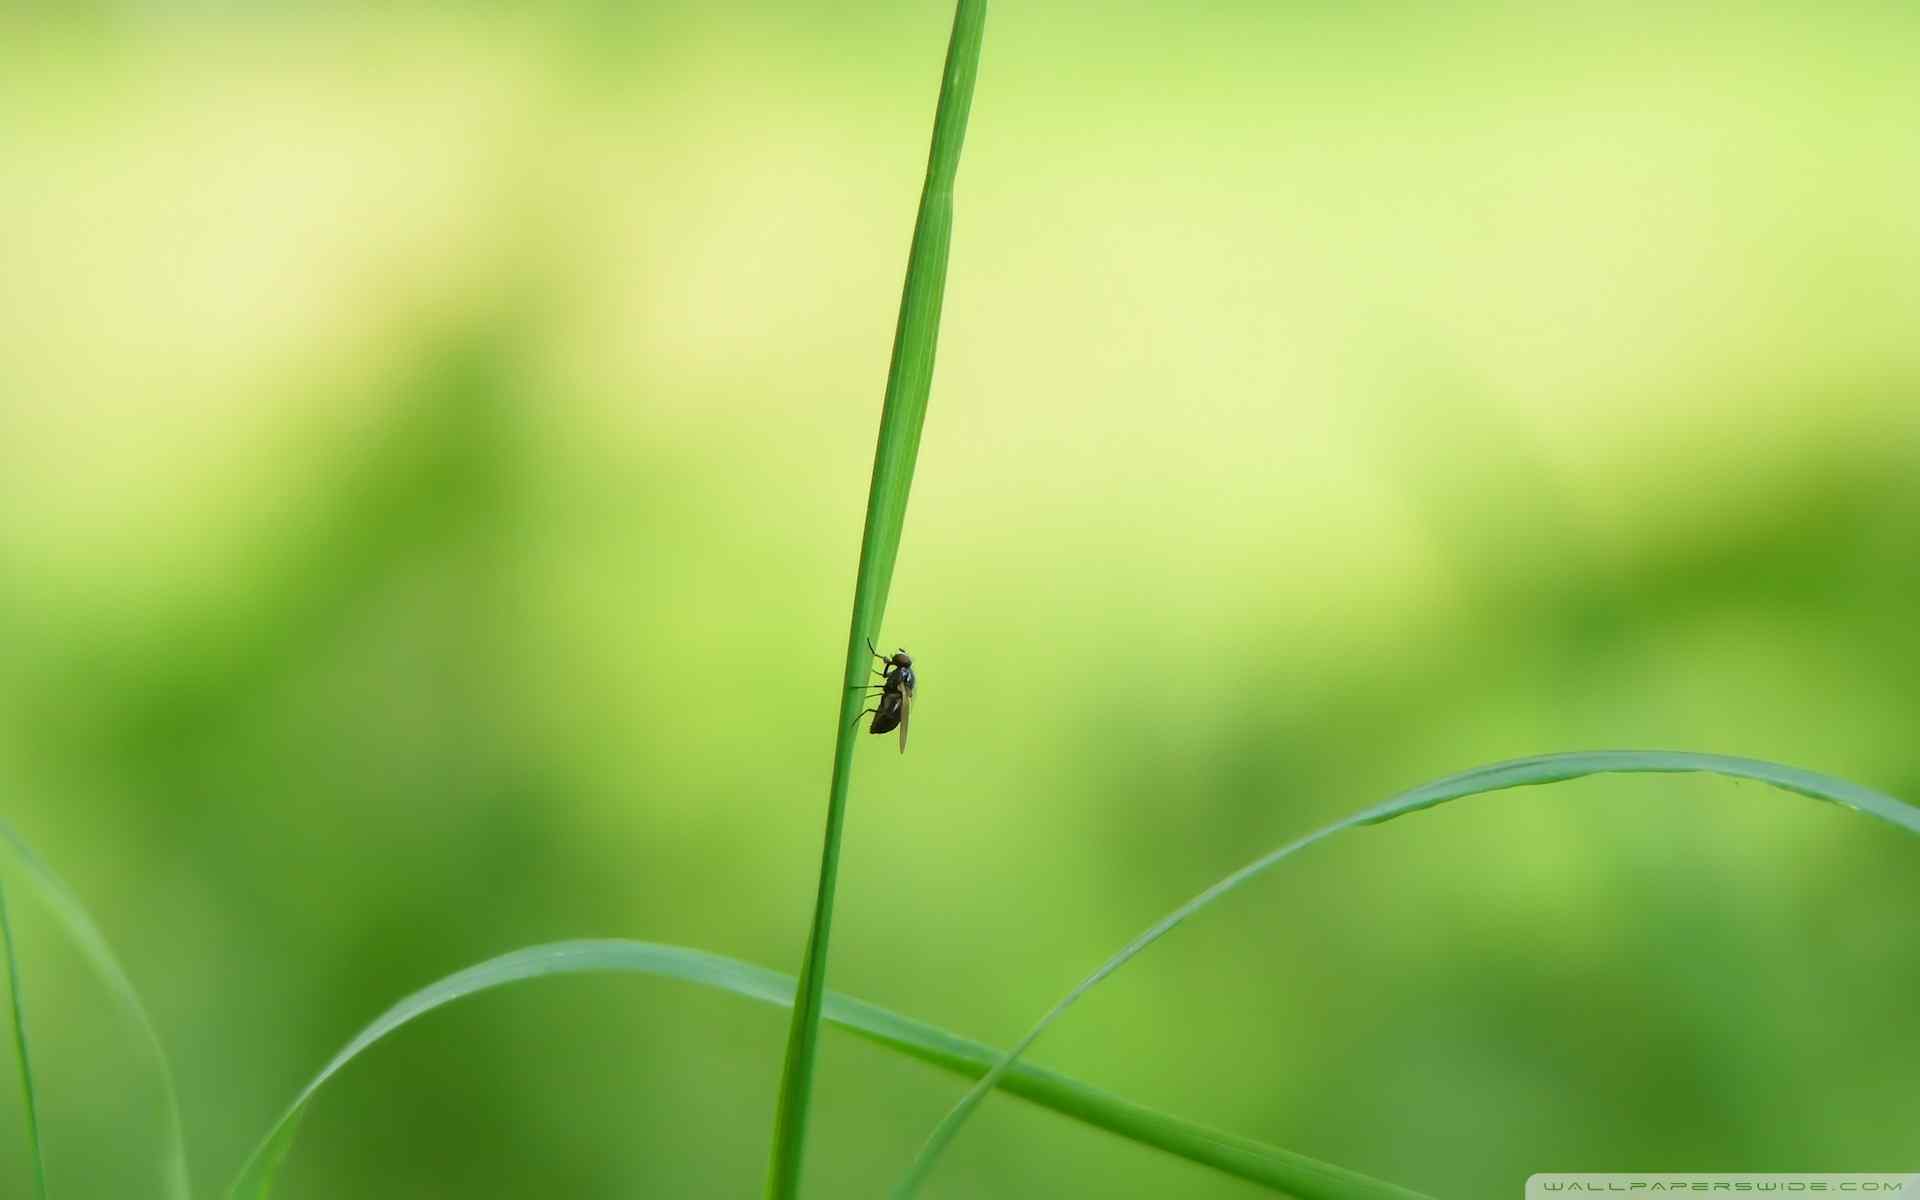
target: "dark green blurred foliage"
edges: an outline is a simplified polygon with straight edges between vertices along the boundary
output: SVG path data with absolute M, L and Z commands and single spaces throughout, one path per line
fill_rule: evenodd
M 6 814 L 91 903 L 171 1039 L 201 1187 L 219 1184 L 309 1073 L 389 1001 L 468 962 L 530 941 L 608 934 L 690 944 L 792 969 L 812 896 L 838 651 L 945 10 L 576 6 L 537 18 L 495 7 L 171 14 L 101 5 L 63 21 L 0 15 L 0 787 Z M 1069 6 L 995 14 L 961 189 L 940 369 L 885 634 L 924 668 L 912 753 L 860 760 L 842 878 L 832 986 L 1002 1045 L 1133 932 L 1210 881 L 1287 837 L 1426 777 L 1535 750 L 1650 744 L 1766 756 L 1920 798 L 1920 356 L 1910 332 L 1920 254 L 1906 8 L 1762 5 L 1736 17 L 1647 7 L 1556 13 L 1467 4 L 1423 8 Z M 1528 1172 L 1555 1169 L 1898 1169 L 1915 1148 L 1920 849 L 1891 829 L 1759 787 L 1654 777 L 1500 795 L 1367 830 L 1294 862 L 1124 970 L 1040 1044 L 1036 1058 L 1132 1097 L 1450 1197 L 1517 1195 Z M 457 1006 L 380 1048 L 320 1100 L 289 1170 L 289 1196 L 749 1195 L 759 1186 L 784 1019 L 735 1001 L 622 979 L 558 981 Z M 72 955 L 21 905 L 56 1197 L 127 1194 L 119 1148 L 149 1137 L 132 1046 Z M 1251 1191 L 997 1099 L 936 1176 L 935 1195 L 1235 1196 Z M 959 1091 L 954 1081 L 829 1035 L 808 1182 L 821 1196 L 877 1193 Z M 0 1180 L 26 1180 L 13 1089 L 4 1090 Z

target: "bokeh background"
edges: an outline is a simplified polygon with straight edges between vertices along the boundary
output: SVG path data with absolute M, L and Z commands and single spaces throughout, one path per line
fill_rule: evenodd
M 211 1195 L 301 1083 L 363 1023 L 401 995 L 477 959 L 543 939 L 614 935 L 694 945 L 793 970 L 812 899 L 843 641 L 876 419 L 950 7 L 921 3 L 8 6 L 0 35 L 0 810 L 86 898 L 151 1006 L 177 1066 L 199 1188 Z M 1652 745 L 1774 757 L 1920 798 L 1920 171 L 1910 5 L 1157 4 L 1076 0 L 994 10 L 965 161 L 939 370 L 884 640 L 913 650 L 924 681 L 911 753 L 861 746 L 835 928 L 833 986 L 999 1045 L 1155 916 L 1264 849 L 1407 785 L 1493 759 L 1557 749 Z M 1838 808 L 1707 778 L 1633 778 L 1490 796 L 1352 835 L 1301 858 L 1175 935 L 1097 991 L 1041 1044 L 1036 1059 L 1143 1101 L 1454 1198 L 1514 1196 L 1533 1170 L 1912 1170 L 1919 1161 L 1920 843 Z M 382 1045 L 322 1096 L 288 1170 L 289 1197 L 755 1196 L 761 1184 L 785 1014 L 683 986 L 625 978 L 548 982 L 464 1003 Z M 43 912 L 18 908 L 57 1197 L 150 1195 L 151 1075 L 130 1032 Z M 993 1101 L 940 1168 L 935 1196 L 1251 1197 L 1255 1190 L 1008 1100 Z M 807 1172 L 815 1196 L 878 1195 L 959 1091 L 957 1080 L 830 1033 Z M 0 1106 L 0 1192 L 27 1188 L 16 1088 Z

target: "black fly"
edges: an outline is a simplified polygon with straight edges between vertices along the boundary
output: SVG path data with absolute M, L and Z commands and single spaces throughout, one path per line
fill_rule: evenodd
M 900 749 L 904 753 L 917 682 L 911 658 L 903 649 L 890 657 L 879 655 L 868 640 L 869 649 L 875 658 L 880 659 L 885 669 L 873 672 L 881 677 L 882 683 L 866 685 L 879 690 L 875 707 L 863 711 L 860 715 L 873 714 L 870 733 L 883 734 L 898 728 L 900 732 Z

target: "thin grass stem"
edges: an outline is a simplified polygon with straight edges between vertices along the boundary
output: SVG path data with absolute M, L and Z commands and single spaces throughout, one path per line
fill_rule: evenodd
M 30 1053 L 25 1008 L 23 975 L 20 966 L 3 884 L 0 884 L 0 940 L 4 946 L 15 1048 L 22 1086 L 25 1119 L 36 1200 L 47 1200 L 48 1193 L 35 1081 Z
M 985 0 L 958 0 L 940 92 L 927 171 L 911 245 L 877 442 L 848 639 L 831 781 L 816 900 L 792 1016 L 776 1110 L 766 1190 L 768 1200 L 794 1200 L 798 1195 L 819 1035 L 832 918 L 854 748 L 859 736 L 854 724 L 864 702 L 855 689 L 867 679 L 870 661 L 865 644 L 879 633 L 898 550 L 930 392 L 952 230 L 954 185 L 978 68 L 986 8 Z

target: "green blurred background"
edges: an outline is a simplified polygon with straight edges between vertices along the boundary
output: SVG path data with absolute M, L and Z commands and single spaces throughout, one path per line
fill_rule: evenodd
M 919 2 L 702 5 L 81 5 L 3 10 L 0 36 L 0 811 L 78 888 L 125 959 L 175 1055 L 198 1182 L 211 1195 L 308 1074 L 390 1001 L 478 958 L 544 939 L 614 935 L 688 944 L 794 970 L 812 901 L 840 662 L 878 407 L 950 7 Z M 940 366 L 885 635 L 923 668 L 912 753 L 862 744 L 842 873 L 832 985 L 1000 1045 L 1142 925 L 1261 850 L 1409 784 L 1497 758 L 1557 749 L 1652 745 L 1774 757 L 1920 798 L 1920 165 L 1909 5 L 1152 4 L 1078 1 L 995 8 L 963 172 Z M 1914 1170 L 1919 1162 L 1920 843 L 1838 808 L 1707 778 L 1635 778 L 1488 796 L 1336 840 L 1211 911 L 1090 995 L 1035 1057 L 1136 1099 L 1458 1199 L 1510 1196 L 1542 1169 Z M 683 986 L 625 978 L 549 982 L 458 1005 L 378 1048 L 321 1098 L 289 1170 L 288 1197 L 751 1196 L 761 1187 L 785 1015 Z M 149 1195 L 150 1075 L 126 1026 L 43 912 L 20 910 L 56 1197 Z M 1252 1197 L 1255 1189 L 998 1099 L 942 1163 L 934 1196 Z M 877 1196 L 960 1090 L 956 1080 L 829 1034 L 807 1173 L 813 1196 Z M 18 1099 L 0 1106 L 0 1192 L 26 1191 Z

